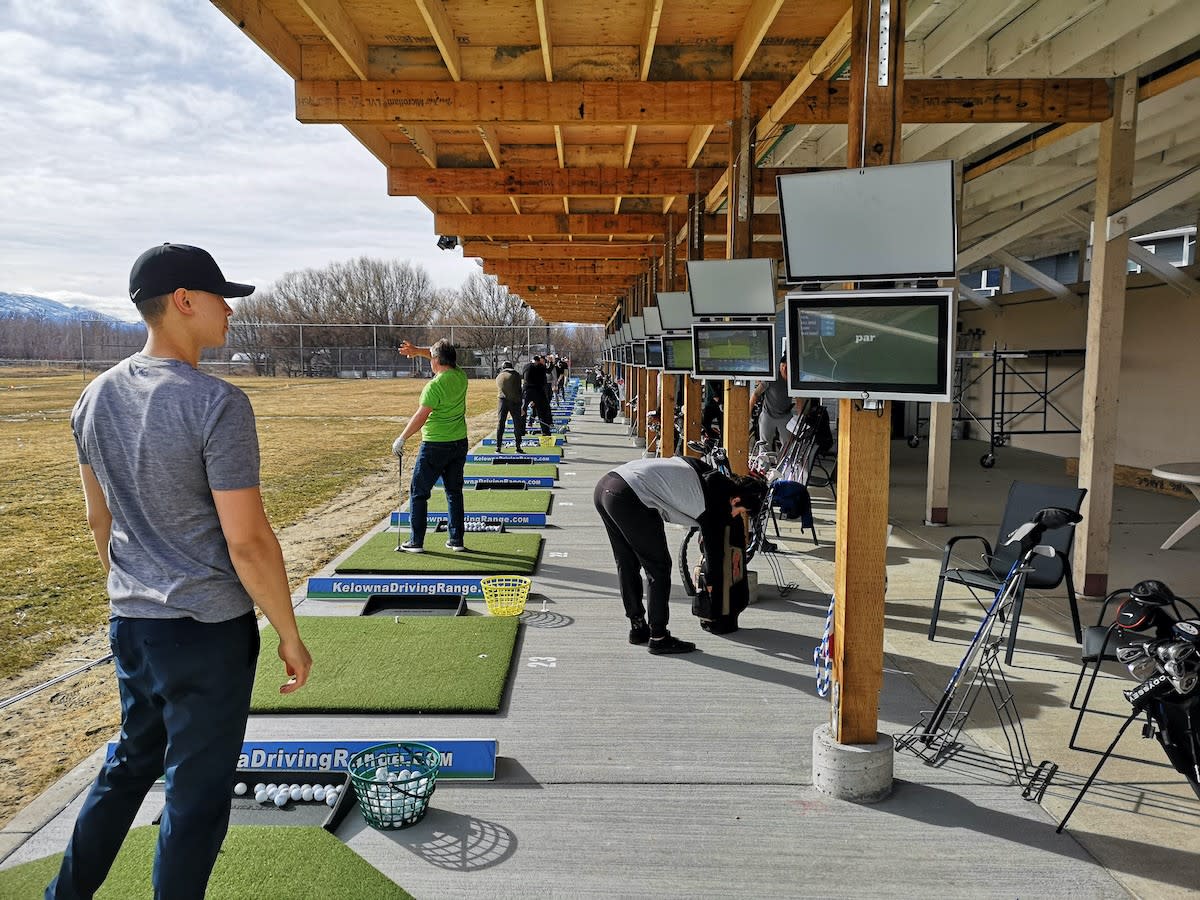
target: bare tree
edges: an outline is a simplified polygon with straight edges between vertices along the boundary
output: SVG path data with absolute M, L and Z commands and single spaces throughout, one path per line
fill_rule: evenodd
M 442 311 L 443 318 L 455 323 L 455 336 L 458 343 L 472 348 L 484 358 L 494 376 L 497 372 L 503 358 L 516 358 L 528 352 L 530 327 L 540 323 L 539 317 L 522 301 L 508 292 L 507 287 L 499 284 L 495 277 L 474 272 L 464 281 L 456 296 Z

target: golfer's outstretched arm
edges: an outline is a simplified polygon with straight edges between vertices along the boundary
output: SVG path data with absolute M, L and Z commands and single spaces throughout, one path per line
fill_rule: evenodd
M 432 358 L 432 353 L 428 347 L 418 347 L 405 339 L 397 350 L 402 355 L 408 357 L 421 356 L 427 358 Z
M 312 664 L 309 652 L 300 637 L 293 609 L 284 561 L 278 541 L 265 514 L 259 487 L 212 492 L 217 512 L 235 570 L 242 584 L 279 635 L 278 653 L 292 681 L 281 686 L 280 693 L 289 693 L 301 687 L 307 681 Z

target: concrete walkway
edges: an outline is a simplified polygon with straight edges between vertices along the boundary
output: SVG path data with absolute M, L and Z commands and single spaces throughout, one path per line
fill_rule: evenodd
M 1113 761 L 1064 836 L 1054 826 L 1096 758 L 1065 749 L 1072 713 L 1064 710 L 1079 658 L 1055 598 L 1027 602 L 1015 666 L 1010 670 L 1034 759 L 1051 758 L 1062 766 L 1042 806 L 1025 801 L 1006 773 L 990 707 L 968 724 L 966 752 L 946 765 L 932 768 L 910 753 L 897 752 L 895 793 L 879 805 L 859 806 L 829 799 L 812 788 L 812 733 L 829 718 L 829 704 L 815 693 L 811 654 L 824 625 L 832 568 L 833 506 L 818 502 L 819 548 L 785 522 L 778 585 L 764 559 L 757 559 L 761 599 L 742 616 L 740 632 L 720 638 L 703 633 L 678 585 L 673 598 L 672 630 L 702 651 L 678 657 L 656 657 L 628 644 L 611 555 L 590 496 L 599 475 L 636 454 L 622 425 L 599 421 L 596 395 L 587 391 L 588 412 L 573 422 L 534 591 L 549 599 L 527 610 L 505 707 L 498 716 L 253 717 L 250 739 L 349 739 L 498 738 L 501 757 L 494 783 L 440 783 L 428 816 L 416 826 L 396 832 L 374 832 L 353 812 L 337 834 L 418 898 L 635 897 L 1126 897 L 1194 896 L 1200 881 L 1200 805 L 1171 768 Z M 979 616 L 966 594 L 952 593 L 937 643 L 924 638 L 940 546 L 956 530 L 994 536 L 1008 483 L 1015 477 L 1068 481 L 1057 460 L 1005 448 L 992 471 L 975 466 L 980 444 L 956 443 L 951 516 L 958 529 L 926 529 L 920 524 L 925 452 L 894 444 L 887 640 L 880 731 L 902 733 L 940 692 Z M 1117 528 L 1139 556 L 1119 564 L 1113 580 L 1161 577 L 1186 597 L 1200 589 L 1200 535 L 1171 552 L 1178 574 L 1145 550 L 1190 513 L 1187 500 L 1119 492 Z M 5 865 L 61 850 L 95 763 L 91 761 L 33 805 L 5 834 L 17 847 Z M 305 600 L 299 615 L 350 612 L 350 605 Z M 1158 746 L 1132 736 L 1129 751 L 1154 762 L 1164 759 Z M 1115 672 L 1098 689 L 1117 710 L 1124 681 Z M 1101 718 L 1090 740 L 1099 744 L 1119 720 Z M 668 525 L 673 550 L 684 533 Z

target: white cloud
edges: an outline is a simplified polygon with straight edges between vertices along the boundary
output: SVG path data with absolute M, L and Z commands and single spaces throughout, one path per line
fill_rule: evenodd
M 431 213 L 414 199 L 387 197 L 385 168 L 341 128 L 298 125 L 295 121 L 291 80 L 211 4 L 177 0 L 0 0 L 0 247 L 0 290 L 37 294 L 133 319 L 125 291 L 129 265 L 144 248 L 170 240 L 209 248 L 229 278 L 265 286 L 285 273 L 361 255 L 410 259 L 426 267 L 439 286 L 456 286 L 478 267 L 459 253 L 436 250 Z

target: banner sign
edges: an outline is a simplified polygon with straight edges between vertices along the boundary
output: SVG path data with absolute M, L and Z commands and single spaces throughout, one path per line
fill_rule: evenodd
M 396 743 L 411 740 L 434 747 L 443 758 L 437 779 L 478 780 L 494 780 L 498 753 L 498 741 L 494 739 L 465 739 L 443 740 L 423 738 L 380 738 L 370 740 L 310 741 L 244 741 L 237 768 L 271 771 L 323 771 L 345 773 L 351 756 L 369 747 L 386 743 Z M 115 752 L 117 742 L 109 741 L 106 757 L 111 760 Z
M 541 442 L 538 437 L 530 436 L 527 435 L 522 442 L 522 447 L 532 447 L 541 446 Z M 564 446 L 566 442 L 565 436 L 554 436 L 554 446 Z M 496 446 L 496 440 L 493 436 L 489 438 L 484 438 L 481 443 L 485 446 Z M 503 446 L 508 447 L 515 447 L 515 439 L 505 439 Z
M 346 600 L 365 599 L 374 594 L 423 595 L 466 595 L 480 598 L 484 595 L 480 583 L 484 575 L 464 576 L 437 575 L 433 576 L 407 575 L 379 576 L 371 575 L 349 575 L 330 577 L 310 577 L 307 582 L 306 599 Z
M 547 523 L 547 515 L 543 513 L 490 512 L 486 513 L 474 512 L 466 512 L 464 516 L 464 522 L 502 523 L 508 526 L 523 526 L 544 527 Z M 389 523 L 393 526 L 410 524 L 410 512 L 399 513 L 392 511 Z M 447 521 L 449 517 L 449 512 L 429 512 L 426 520 L 430 522 Z
M 555 486 L 556 479 L 552 477 L 538 477 L 503 474 L 479 476 L 464 475 L 464 487 L 474 487 L 480 482 L 516 482 L 523 483 L 528 488 L 551 488 Z
M 562 461 L 563 457 L 559 454 L 543 454 L 527 452 L 523 456 L 524 460 L 531 463 L 537 463 L 541 462 L 550 463 L 558 463 Z M 477 454 L 468 454 L 466 458 L 466 462 L 471 463 L 493 463 L 497 458 L 498 454 L 492 453 L 479 453 Z

